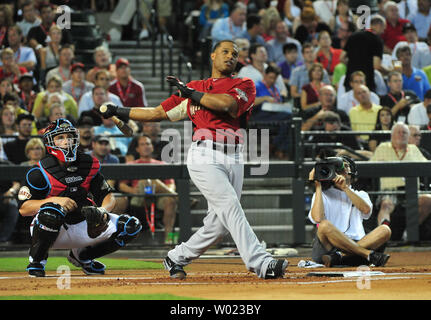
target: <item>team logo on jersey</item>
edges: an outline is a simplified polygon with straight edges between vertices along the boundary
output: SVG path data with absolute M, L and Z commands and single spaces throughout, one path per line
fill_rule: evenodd
M 29 200 L 32 196 L 30 190 L 27 186 L 22 186 L 19 191 L 18 194 L 18 200 L 22 201 Z
M 196 105 L 190 104 L 190 113 L 193 117 L 194 115 L 197 111 L 201 110 L 201 107 L 198 105 Z
M 248 98 L 245 92 L 238 88 L 235 88 L 236 93 L 237 91 L 238 97 L 238 98 L 244 100 L 246 102 L 248 102 Z

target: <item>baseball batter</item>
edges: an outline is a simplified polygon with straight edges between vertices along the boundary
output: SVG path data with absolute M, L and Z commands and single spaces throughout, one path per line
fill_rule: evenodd
M 100 172 L 100 164 L 98 160 L 90 155 L 77 151 L 79 144 L 79 132 L 67 119 L 58 119 L 49 124 L 43 135 L 47 156 L 29 170 L 26 175 L 24 184 L 19 191 L 18 198 L 20 202 L 20 214 L 24 216 L 34 216 L 31 226 L 31 246 L 29 252 L 29 264 L 26 269 L 31 277 L 44 277 L 48 253 L 51 248 L 70 249 L 68 260 L 74 265 L 81 268 L 87 275 L 97 275 L 104 274 L 105 265 L 94 259 L 116 251 L 135 238 L 142 228 L 141 224 L 137 218 L 124 214 L 116 215 L 109 212 L 115 207 L 115 200 L 113 191 Z
M 164 120 L 177 121 L 189 117 L 194 125 L 193 141 L 187 157 L 187 166 L 191 179 L 208 201 L 208 212 L 203 221 L 204 225 L 186 242 L 178 245 L 170 251 L 164 261 L 164 265 L 172 278 L 184 279 L 186 275 L 183 267 L 202 255 L 209 247 L 221 241 L 226 234 L 230 233 L 247 268 L 261 278 L 270 279 L 283 277 L 288 264 L 287 260 L 276 260 L 263 248 L 249 224 L 240 203 L 244 167 L 241 160 L 243 139 L 241 127 L 245 129 L 247 120 L 255 99 L 255 86 L 251 79 L 232 78 L 238 58 L 238 48 L 234 42 L 226 40 L 216 44 L 211 54 L 212 66 L 212 74 L 210 79 L 190 82 L 186 85 L 173 76 L 167 77 L 167 81 L 178 88 L 178 92 L 154 108 L 123 108 L 110 104 L 102 115 L 106 118 L 116 115 L 124 120 L 132 119 L 140 121 L 160 121 Z

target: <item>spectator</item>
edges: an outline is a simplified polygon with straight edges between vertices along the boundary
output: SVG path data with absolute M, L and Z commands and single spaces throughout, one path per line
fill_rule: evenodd
M 382 107 L 372 102 L 371 98 L 370 91 L 365 85 L 360 85 L 357 89 L 357 96 L 359 104 L 351 109 L 348 114 L 350 119 L 352 131 L 372 131 L 375 127 L 377 120 L 377 116 L 378 112 Z M 362 135 L 359 137 L 367 142 L 369 140 L 369 136 Z
M 7 78 L 9 78 L 16 85 L 21 74 L 27 73 L 27 69 L 23 67 L 21 67 L 15 62 L 13 49 L 9 48 L 6 48 L 2 50 L 0 54 L 2 65 L 0 68 L 0 79 Z
M 21 165 L 33 166 L 38 164 L 37 163 L 44 157 L 45 157 L 45 146 L 40 138 L 31 138 L 27 143 L 24 150 L 27 160 L 21 163 Z
M 308 217 L 313 224 L 319 224 L 316 237 L 313 243 L 312 260 L 318 263 L 324 263 L 326 268 L 342 265 L 367 265 L 384 266 L 389 258 L 389 255 L 383 253 L 385 243 L 390 239 L 391 231 L 387 226 L 380 226 L 369 233 L 365 234 L 363 222 L 371 217 L 373 205 L 368 194 L 364 191 L 357 191 L 351 186 L 357 175 L 355 162 L 347 157 L 339 158 L 343 163 L 342 168 L 337 170 L 335 178 L 328 183 L 315 180 L 315 168 L 309 174 L 309 180 L 314 181 L 315 188 Z
M 61 79 L 63 83 L 69 80 L 70 80 L 71 76 L 70 68 L 71 68 L 73 60 L 74 60 L 74 50 L 69 46 L 62 46 L 59 51 L 59 63 L 58 67 L 55 68 L 50 70 L 46 75 L 45 79 L 45 83 L 48 84 L 48 82 L 53 76 L 57 76 Z
M 238 77 L 247 77 L 253 80 L 256 86 L 256 84 L 263 79 L 264 72 L 267 66 L 266 62 L 267 60 L 267 54 L 266 50 L 264 46 L 259 44 L 255 44 L 250 47 L 249 52 L 250 64 L 242 68 L 238 74 Z M 280 74 L 276 82 L 276 86 L 282 96 L 287 98 L 288 95 L 286 87 Z
M 93 109 L 91 109 L 81 112 L 80 117 L 87 116 L 91 118 L 94 123 L 94 125 L 98 126 L 102 125 L 102 120 L 99 112 L 98 111 L 99 107 L 104 103 L 109 101 L 108 95 L 108 91 L 102 87 L 98 86 L 96 86 L 91 90 L 92 97 Z
M 130 65 L 128 60 L 123 58 L 119 58 L 116 62 L 117 74 L 117 79 L 112 82 L 108 91 L 120 97 L 122 104 L 126 107 L 144 107 L 148 106 L 144 85 L 140 82 L 135 79 L 131 76 L 131 72 Z
M 175 183 L 173 179 L 157 180 L 139 180 L 121 181 L 119 185 L 120 191 L 125 193 L 141 195 L 137 197 L 132 197 L 130 204 L 130 211 L 138 217 L 141 221 L 145 221 L 145 213 L 142 211 L 148 204 L 142 195 L 146 193 L 145 191 L 145 187 L 152 186 L 154 194 L 163 193 L 176 195 L 175 190 Z M 159 197 L 156 201 L 156 208 L 163 211 L 163 220 L 165 235 L 165 244 L 173 244 L 172 242 L 173 234 L 172 234 L 176 216 L 177 202 L 176 197 Z M 153 159 L 152 156 L 153 148 L 150 137 L 144 135 L 140 137 L 139 136 L 136 150 L 139 154 L 139 158 L 137 160 L 129 162 L 134 165 L 137 164 L 162 164 L 163 162 Z
M 51 4 L 47 3 L 43 3 L 39 8 L 40 15 L 41 21 L 40 25 L 31 28 L 28 33 L 27 36 L 28 45 L 40 56 L 40 50 L 47 45 L 49 35 L 49 31 L 52 25 L 55 24 L 55 15 L 52 8 Z M 73 42 L 70 30 L 63 28 L 62 31 L 62 38 L 61 42 L 62 46 L 67 44 L 73 47 Z
M 339 115 L 341 122 L 343 126 L 350 127 L 350 120 L 348 116 L 344 111 L 337 109 L 335 104 L 336 98 L 336 93 L 334 87 L 327 85 L 320 88 L 319 97 L 320 105 L 309 109 L 303 112 L 303 122 L 300 130 L 304 131 L 315 130 L 322 127 L 324 117 L 327 111 L 332 111 Z
M 416 68 L 421 69 L 431 64 L 431 56 L 429 47 L 427 43 L 418 40 L 416 29 L 414 25 L 410 23 L 406 23 L 403 27 L 403 34 L 407 41 L 401 41 L 396 44 L 392 52 L 392 60 L 397 60 L 396 51 L 401 47 L 407 45 L 410 47 L 412 53 L 412 66 Z
M 431 90 L 427 90 L 425 94 L 423 102 L 422 102 L 412 105 L 407 117 L 408 123 L 414 125 L 423 126 L 427 124 L 428 124 L 427 110 L 427 106 L 431 103 Z
M 200 28 L 200 32 L 199 39 L 204 39 L 211 35 L 211 31 L 212 27 L 217 20 L 221 18 L 225 18 L 229 16 L 229 6 L 222 0 L 210 0 L 203 4 L 200 9 L 199 24 Z
M 280 74 L 280 70 L 277 68 L 270 65 L 265 69 L 265 73 L 262 80 L 258 81 L 256 85 L 256 92 L 255 107 L 250 116 L 250 121 L 257 122 L 273 122 L 277 123 L 283 121 L 291 119 L 291 111 L 283 103 L 280 91 L 278 89 L 275 85 L 276 80 Z M 277 158 L 286 160 L 289 149 L 288 148 L 288 134 L 287 125 L 280 123 L 276 129 L 276 134 L 272 132 L 272 145 L 274 145 L 276 150 L 272 152 Z
M 11 243 L 12 236 L 17 224 L 19 216 L 18 206 L 17 202 L 16 197 L 20 188 L 20 183 L 16 181 L 4 180 L 0 182 L 0 244 L 7 245 Z M 0 165 L 12 165 L 11 161 L 0 160 Z
M 94 58 L 95 66 L 87 72 L 86 80 L 90 82 L 95 82 L 95 76 L 98 71 L 103 70 L 107 70 L 109 73 L 109 77 L 110 81 L 111 81 L 117 78 L 116 69 L 116 65 L 112 63 L 112 56 L 110 51 L 104 46 L 100 46 L 95 49 L 94 54 Z
M 404 19 L 407 19 L 410 14 L 412 14 L 416 13 L 418 9 L 417 6 L 417 0 L 401 0 L 401 1 L 397 3 L 397 4 L 399 11 L 399 16 Z
M 349 0 L 337 0 L 335 14 L 330 16 L 327 23 L 331 29 L 333 34 L 337 34 L 340 28 L 344 28 L 348 23 L 356 24 L 357 18 L 352 12 L 349 6 Z M 316 10 L 316 2 L 313 3 Z M 332 2 L 331 7 L 335 4 Z M 320 2 L 323 3 L 324 0 Z
M 71 80 L 66 81 L 63 85 L 63 91 L 67 93 L 72 96 L 77 104 L 79 103 L 82 96 L 86 93 L 91 91 L 95 84 L 89 82 L 85 80 L 85 68 L 84 64 L 80 63 L 73 63 L 70 70 L 71 74 Z
M 34 116 L 30 114 L 20 114 L 17 118 L 16 122 L 18 130 L 18 135 L 16 139 L 5 144 L 4 146 L 4 150 L 7 156 L 8 160 L 15 164 L 19 164 L 27 160 L 25 153 L 25 147 L 30 138 L 34 119 Z
M 33 76 L 29 73 L 25 73 L 20 76 L 18 86 L 19 90 L 18 94 L 25 109 L 27 112 L 32 113 L 36 96 L 37 95 L 35 91 L 33 91 L 34 80 Z
M 303 86 L 310 83 L 309 72 L 310 68 L 314 63 L 315 57 L 314 59 L 313 46 L 310 44 L 304 44 L 302 50 L 304 61 L 304 65 L 298 67 L 293 70 L 291 75 L 290 86 L 290 93 L 293 98 L 300 98 Z M 324 71 L 323 82 L 327 84 L 331 84 L 330 83 L 329 77 L 325 69 Z
M 395 122 L 406 122 L 408 114 L 412 105 L 420 101 L 414 92 L 410 90 L 402 90 L 403 84 L 403 79 L 401 73 L 395 71 L 391 71 L 388 75 L 387 81 L 389 89 L 389 91 L 387 95 L 381 97 L 380 101 L 382 106 L 386 106 L 390 108 L 394 117 Z
M 342 53 L 342 49 L 335 49 L 331 46 L 332 44 L 330 33 L 324 30 L 319 33 L 318 38 L 318 42 L 319 48 L 316 54 L 316 62 L 321 63 L 328 73 L 329 75 L 333 74 L 335 66 L 340 62 L 340 57 Z M 324 1 L 326 0 L 321 0 Z
M 289 85 L 290 79 L 293 69 L 302 65 L 303 65 L 303 62 L 297 62 L 298 52 L 298 47 L 293 43 L 287 43 L 283 45 L 283 52 L 285 59 L 284 61 L 280 62 L 278 66 L 280 67 L 282 77 L 287 87 Z
M 263 27 L 262 17 L 256 14 L 251 14 L 247 16 L 246 25 L 246 31 L 242 34 L 241 38 L 245 38 L 249 40 L 250 44 L 256 44 L 254 43 L 265 45 L 266 42 L 262 36 L 264 30 Z
M 128 150 L 128 146 L 131 142 L 131 138 L 124 137 L 124 136 L 115 124 L 112 119 L 106 119 L 102 118 L 102 124 L 98 126 L 94 127 L 94 135 L 119 136 L 110 138 L 111 149 L 114 154 L 122 155 L 125 156 Z
M 422 70 L 412 67 L 412 57 L 411 50 L 409 46 L 405 45 L 397 49 L 397 57 L 401 62 L 402 66 L 403 84 L 403 89 L 409 89 L 415 92 L 419 99 L 424 100 L 424 96 L 426 91 L 430 89 L 430 86 L 426 74 Z
M 341 22 L 339 26 L 335 32 L 333 34 L 332 40 L 332 44 L 333 48 L 340 49 L 344 50 L 346 44 L 349 38 L 356 30 L 356 25 L 352 22 L 348 21 L 350 22 Z M 340 57 L 341 61 L 342 57 Z
M 16 122 L 16 118 L 17 118 L 14 106 L 10 105 L 5 105 L 0 110 L 0 135 L 7 136 L 18 136 L 18 132 Z M 3 145 L 7 143 L 7 142 L 14 141 L 16 137 L 8 137 L 10 138 L 3 137 L 2 139 L 2 143 Z M 4 148 L 2 151 L 4 152 Z
M 409 130 L 407 125 L 402 123 L 397 123 L 392 127 L 391 136 L 391 141 L 382 143 L 377 147 L 373 156 L 369 161 L 401 162 L 399 161 L 412 162 L 423 162 L 427 161 L 416 145 L 408 144 L 409 136 Z M 404 195 L 398 195 L 391 194 L 380 196 L 376 201 L 378 209 L 377 221 L 378 225 L 385 224 L 389 225 L 392 231 L 392 240 L 401 240 L 405 227 L 405 202 Z M 430 239 L 429 228 L 429 216 L 431 205 L 431 196 L 423 194 L 418 196 L 420 235 L 420 240 Z M 380 179 L 380 190 L 386 191 L 405 190 L 405 179 L 401 177 L 386 177 Z
M 320 104 L 319 100 L 319 96 L 320 88 L 326 84 L 323 81 L 323 66 L 319 63 L 314 63 L 308 71 L 309 75 L 310 82 L 302 87 L 300 103 L 301 103 L 301 110 L 303 111 L 310 108 L 317 106 Z
M 301 5 L 300 1 L 294 0 L 279 0 L 277 8 L 278 8 L 279 12 L 283 13 L 285 23 L 290 27 L 291 27 L 294 21 L 295 17 L 299 16 L 301 12 Z
M 17 23 L 17 25 L 21 28 L 24 38 L 26 39 L 29 31 L 31 28 L 39 26 L 41 22 L 41 19 L 37 16 L 37 12 L 34 7 L 34 4 L 32 0 L 26 0 L 22 5 L 21 9 L 22 7 L 23 20 Z
M 238 47 L 239 52 L 238 55 L 238 60 L 236 68 L 236 73 L 238 73 L 242 67 L 247 66 L 250 62 L 249 57 L 249 53 L 250 43 L 247 39 L 241 38 L 237 38 L 235 41 Z
M 92 142 L 94 139 L 94 133 L 93 126 L 94 128 L 94 123 L 91 117 L 87 116 L 82 116 L 78 119 L 77 124 L 77 126 L 76 126 L 79 132 L 80 142 L 79 147 L 78 145 L 78 150 L 84 153 L 88 153 L 92 151 Z
M 279 12 L 276 8 L 271 6 L 271 7 L 267 8 L 263 13 L 263 19 L 264 31 L 263 35 L 262 35 L 265 41 L 267 42 L 274 38 L 276 33 L 276 27 L 278 22 L 282 20 L 282 19 Z
M 247 7 L 241 2 L 237 2 L 232 9 L 229 17 L 223 18 L 218 19 L 214 24 L 211 31 L 211 38 L 212 36 L 213 45 L 222 40 L 234 40 L 237 38 L 241 38 L 245 30 L 246 32 L 246 25 Z
M 23 37 L 21 29 L 16 24 L 8 28 L 8 40 L 10 48 L 14 51 L 14 59 L 17 65 L 24 68 L 32 74 L 35 69 L 37 65 L 37 59 L 35 54 L 32 48 L 22 45 Z
M 361 71 L 365 74 L 367 87 L 372 91 L 376 91 L 376 84 L 374 80 L 374 69 L 382 71 L 383 43 L 380 37 L 386 26 L 386 21 L 381 15 L 375 15 L 370 20 L 370 29 L 360 30 L 352 34 L 349 38 L 344 48 L 347 54 L 347 69 L 344 83 L 345 91 L 351 90 L 350 83 L 350 74 L 356 71 Z
M 427 39 L 427 34 L 430 28 L 431 24 L 431 11 L 430 13 L 431 4 L 429 0 L 417 0 L 417 5 L 418 9 L 417 12 L 413 12 L 408 15 L 407 18 L 416 28 L 418 37 L 423 40 Z
M 60 27 L 54 24 L 49 28 L 49 34 L 50 40 L 47 45 L 41 48 L 39 52 L 40 56 L 40 68 L 41 74 L 40 79 L 44 80 L 47 73 L 51 70 L 59 66 L 62 35 L 62 32 Z M 41 82 L 44 83 L 44 81 Z
M 170 142 L 164 141 L 162 141 L 160 136 L 161 134 L 161 126 L 159 122 L 147 122 L 142 124 L 143 126 L 142 131 L 145 135 L 149 136 L 152 142 L 153 146 L 153 158 L 157 160 L 162 160 L 162 152 L 163 148 Z M 130 142 L 128 153 L 129 153 L 131 144 Z M 135 159 L 139 158 L 139 157 L 138 153 Z M 136 144 L 135 147 L 136 149 Z
M 4 79 L 0 79 L 0 103 L 2 103 L 4 96 L 8 93 L 15 93 L 15 89 L 13 84 L 10 78 L 2 78 Z
M 293 27 L 294 38 L 298 40 L 302 44 L 309 42 L 313 44 L 313 45 L 317 45 L 317 37 L 318 33 L 324 30 L 331 32 L 329 27 L 325 22 L 320 22 L 311 2 L 312 1 L 306 0 L 300 16 L 296 18 Z
M 358 99 L 360 86 L 366 84 L 366 78 L 365 74 L 361 71 L 356 71 L 350 75 L 350 80 L 349 87 L 352 89 L 345 93 L 341 93 L 340 87 L 338 91 L 339 95 L 337 101 L 337 108 L 343 110 L 347 113 L 355 106 L 359 104 Z M 376 104 L 380 104 L 380 98 L 374 92 L 370 92 L 371 97 L 371 101 Z
M 49 113 L 49 109 L 48 100 L 50 95 L 54 93 L 58 93 L 62 95 L 63 103 L 65 107 L 66 113 L 76 119 L 78 118 L 78 108 L 77 104 L 72 96 L 66 93 L 62 89 L 63 81 L 58 77 L 54 75 L 48 80 L 46 90 L 38 93 L 36 97 L 33 109 L 33 115 L 38 119 L 43 116 L 47 117 Z
M 13 19 L 13 13 L 8 5 L 3 4 L 1 5 L 0 6 L 0 47 L 1 49 L 9 47 L 9 45 L 7 37 L 8 29 L 12 26 L 14 22 Z
M 335 15 L 336 17 L 336 11 L 338 7 L 338 2 L 334 0 L 317 0 L 313 2 L 313 7 L 316 13 L 319 18 L 319 20 L 327 24 L 328 25 L 330 25 L 331 20 Z
M 350 153 L 342 148 L 335 146 L 319 146 L 320 143 L 331 143 L 335 144 L 341 142 L 345 146 L 353 150 L 359 154 L 363 153 L 357 140 L 354 135 L 348 134 L 344 135 L 339 133 L 340 134 L 326 135 L 317 134 L 309 137 L 308 141 L 313 144 L 314 151 L 309 155 L 314 159 L 317 157 L 321 159 L 335 155 L 346 154 L 353 158 L 357 158 L 356 155 Z M 342 131 L 351 132 L 351 128 L 342 124 L 340 116 L 336 113 L 332 111 L 325 111 L 321 118 L 322 123 L 322 127 L 316 127 L 317 131 L 331 132 Z
M 399 41 L 406 41 L 406 40 L 402 32 L 403 26 L 410 21 L 406 19 L 399 18 L 399 11 L 396 2 L 392 1 L 387 1 L 384 6 L 385 17 L 387 22 L 385 30 L 381 36 L 384 42 L 385 52 L 389 54 L 391 53 L 395 46 Z
M 170 18 L 172 14 L 172 0 L 157 0 L 157 8 L 158 26 L 160 27 L 157 29 L 163 33 L 167 30 L 168 23 Z M 143 16 L 144 16 L 145 21 L 150 21 L 151 8 L 153 7 L 155 0 L 140 0 L 141 5 L 140 8 Z M 149 34 L 145 24 L 144 24 L 141 32 L 139 36 L 140 39 L 148 38 Z
M 16 117 L 17 117 L 22 114 L 28 114 L 28 112 L 22 108 L 20 106 L 20 100 L 17 94 L 13 93 L 8 93 L 4 96 L 3 101 L 3 105 L 6 106 L 11 106 L 14 108 Z M 37 133 L 36 123 L 34 120 L 32 129 L 31 134 L 36 135 Z
M 378 111 L 376 124 L 374 130 L 375 131 L 390 131 L 395 122 L 394 117 L 392 113 L 390 107 L 384 106 Z M 385 135 L 375 134 L 370 135 L 368 147 L 371 152 L 374 152 L 377 146 L 382 142 L 387 141 L 391 139 Z
M 421 145 L 421 141 L 422 135 L 419 126 L 410 124 L 409 126 L 408 124 L 409 132 L 409 137 L 408 144 L 412 144 L 416 146 L 424 156 L 427 160 L 431 160 L 431 156 L 430 152 L 426 149 L 420 146 Z
M 292 43 L 292 44 L 296 45 L 298 54 L 295 62 L 298 63 L 303 61 L 302 53 L 302 47 L 301 43 L 297 40 L 289 37 L 289 32 L 287 26 L 284 21 L 280 21 L 276 23 L 275 32 L 275 37 L 266 43 L 266 49 L 268 53 L 268 61 L 278 64 L 284 61 L 285 59 L 283 50 L 283 46 L 288 43 Z
M 112 93 L 107 91 L 108 90 L 110 85 L 110 74 L 108 70 L 104 69 L 101 69 L 95 73 L 95 79 L 94 83 L 96 87 L 102 87 L 107 92 L 108 96 L 108 101 L 112 101 L 115 105 L 123 107 L 123 105 L 120 98 L 116 95 Z M 93 93 L 91 89 L 90 91 L 84 93 L 79 102 L 79 108 L 78 112 L 79 116 L 83 113 L 81 112 L 92 110 L 94 107 Z

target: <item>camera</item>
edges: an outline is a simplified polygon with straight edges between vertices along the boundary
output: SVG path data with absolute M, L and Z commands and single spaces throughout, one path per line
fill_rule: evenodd
M 327 181 L 331 181 L 335 178 L 337 173 L 342 173 L 344 169 L 344 161 L 342 157 L 331 157 L 324 159 L 316 161 L 315 167 L 314 180 L 322 182 Z

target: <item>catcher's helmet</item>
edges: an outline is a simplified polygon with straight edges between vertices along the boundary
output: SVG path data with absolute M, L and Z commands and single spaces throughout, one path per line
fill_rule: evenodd
M 68 119 L 60 118 L 50 123 L 44 132 L 43 137 L 47 152 L 53 155 L 57 158 L 62 162 L 72 162 L 76 160 L 77 153 L 77 149 L 79 145 L 80 138 L 79 137 L 79 132 Z M 54 137 L 60 134 L 70 134 L 71 136 L 67 148 L 63 148 L 55 145 L 54 141 Z

